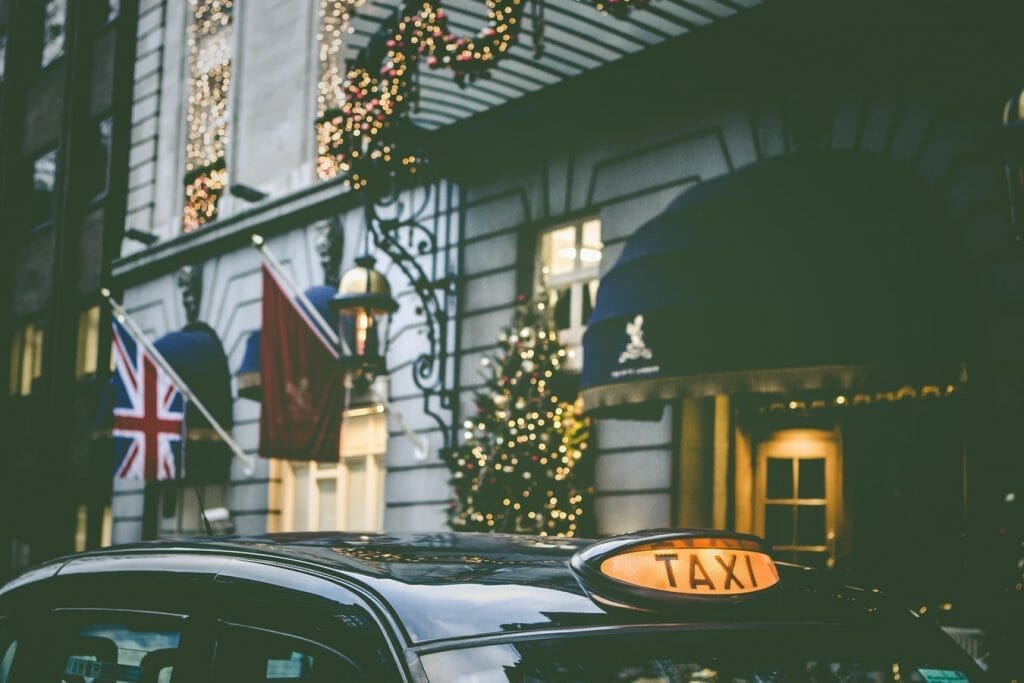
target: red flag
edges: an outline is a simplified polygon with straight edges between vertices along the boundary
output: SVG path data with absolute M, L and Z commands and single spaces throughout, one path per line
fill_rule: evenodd
M 303 460 L 338 461 L 341 417 L 344 406 L 343 377 L 337 354 L 321 326 L 322 320 L 264 264 L 263 275 L 261 353 L 261 379 L 262 389 L 259 452 L 260 456 Z

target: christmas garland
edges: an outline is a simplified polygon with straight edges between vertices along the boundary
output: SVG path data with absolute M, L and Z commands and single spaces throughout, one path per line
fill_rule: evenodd
M 437 0 L 423 0 L 409 6 L 397 23 L 386 45 L 387 49 L 384 59 L 376 72 L 365 64 L 349 69 L 343 88 L 345 101 L 340 110 L 329 111 L 317 124 L 319 156 L 333 160 L 333 166 L 348 174 L 347 181 L 354 190 L 365 187 L 371 178 L 401 170 L 414 174 L 421 161 L 415 154 L 402 152 L 393 132 L 394 123 L 406 117 L 415 103 L 416 94 L 411 76 L 418 60 L 424 58 L 429 69 L 449 69 L 460 86 L 491 69 L 516 41 L 522 26 L 523 0 L 486 0 L 489 22 L 476 38 L 455 35 L 449 30 L 446 12 Z M 592 0 L 595 9 L 623 18 L 635 7 L 643 6 L 647 0 Z

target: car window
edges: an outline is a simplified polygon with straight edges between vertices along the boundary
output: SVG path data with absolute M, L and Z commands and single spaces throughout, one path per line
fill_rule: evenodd
M 359 681 L 370 680 L 362 669 L 342 654 L 306 639 L 262 629 L 228 624 L 223 624 L 217 639 L 213 680 L 220 681 L 244 681 L 248 683 L 302 681 Z
M 51 673 L 46 680 L 67 683 L 170 683 L 176 665 L 184 618 L 174 616 L 131 613 L 85 613 L 76 611 L 56 614 L 58 636 L 48 659 Z
M 424 654 L 421 660 L 429 680 L 459 683 L 616 681 L 622 683 L 667 683 L 678 681 L 717 683 L 747 683 L 751 681 L 799 681 L 807 683 L 937 683 L 964 683 L 981 679 L 976 666 L 949 640 L 907 634 L 907 629 L 895 632 L 873 629 L 829 627 L 802 628 L 773 626 L 752 629 L 700 630 L 540 638 Z

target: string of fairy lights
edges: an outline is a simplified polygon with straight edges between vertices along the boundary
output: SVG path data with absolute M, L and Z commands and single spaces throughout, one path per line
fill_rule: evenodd
M 343 123 L 342 112 L 347 74 L 344 69 L 344 58 L 343 51 L 345 36 L 354 32 L 351 20 L 357 9 L 363 5 L 365 0 L 320 0 L 320 22 L 317 36 L 318 44 L 319 75 L 317 89 L 316 121 L 315 125 L 317 148 L 316 173 L 321 180 L 329 179 L 344 171 L 341 161 L 333 151 L 339 147 L 343 138 Z
M 182 229 L 187 233 L 216 218 L 218 202 L 228 184 L 225 156 L 229 136 L 228 113 L 228 94 L 231 78 L 231 35 L 233 0 L 189 0 L 191 19 L 188 29 L 188 60 L 190 80 L 187 115 L 185 181 L 185 203 Z
M 352 19 L 366 0 L 320 0 L 318 41 L 319 73 L 317 92 L 315 131 L 317 147 L 316 174 L 324 180 L 341 175 L 352 189 L 362 189 L 374 178 L 390 177 L 402 173 L 415 174 L 422 161 L 417 154 L 402 150 L 394 135 L 416 102 L 415 70 L 421 58 L 429 69 L 449 69 L 458 85 L 477 78 L 493 67 L 517 40 L 523 22 L 524 0 L 485 0 L 489 23 L 474 37 L 458 36 L 449 29 L 447 15 L 438 0 L 426 0 L 414 5 L 396 20 L 381 64 L 356 64 L 343 73 L 345 37 L 353 32 Z M 193 231 L 216 218 L 220 199 L 229 183 L 225 155 L 229 137 L 228 96 L 232 75 L 231 44 L 233 0 L 189 0 L 190 19 L 187 40 L 190 83 L 188 96 L 183 231 Z M 589 2 L 598 10 L 621 18 L 648 0 L 580 0 Z
M 406 173 L 415 174 L 422 161 L 416 154 L 400 150 L 393 134 L 397 124 L 406 117 L 416 101 L 414 77 L 418 61 L 424 58 L 427 68 L 450 70 L 459 86 L 480 76 L 493 67 L 517 40 L 523 23 L 524 0 L 485 0 L 489 22 L 475 37 L 459 36 L 449 31 L 447 14 L 438 0 L 423 0 L 398 19 L 386 44 L 386 53 L 380 65 L 362 64 L 352 65 L 339 89 L 337 69 L 347 22 L 364 0 L 321 0 L 321 76 L 318 94 L 318 115 L 316 125 L 318 148 L 316 168 L 321 180 L 343 175 L 352 189 L 364 188 L 372 179 Z M 634 8 L 644 6 L 647 0 L 588 0 L 597 10 L 623 18 Z

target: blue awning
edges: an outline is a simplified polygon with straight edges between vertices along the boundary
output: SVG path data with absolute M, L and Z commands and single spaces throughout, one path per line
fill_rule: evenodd
M 245 346 L 242 362 L 235 374 L 239 397 L 259 401 L 261 397 L 261 378 L 260 374 L 261 362 L 261 330 L 254 330 L 246 337 Z
M 224 429 L 230 432 L 233 426 L 233 409 L 229 367 L 223 347 L 215 331 L 204 322 L 189 323 L 180 331 L 169 333 L 158 339 L 154 345 Z M 228 478 L 232 454 L 227 445 L 223 443 L 208 421 L 191 402 L 186 409 L 186 473 L 190 480 L 200 482 L 224 481 Z
M 952 372 L 963 359 L 963 280 L 957 233 L 927 188 L 908 169 L 870 153 L 831 151 L 772 159 L 693 187 L 631 236 L 614 266 L 601 280 L 596 306 L 584 337 L 583 398 L 589 413 L 622 416 L 676 397 L 742 392 L 786 393 L 827 388 L 847 389 L 883 381 L 935 381 L 937 367 Z
M 243 359 L 235 373 L 239 397 L 259 401 L 261 397 L 261 383 L 260 368 L 261 357 L 260 344 L 261 334 L 260 330 L 255 330 L 249 334 L 246 339 Z M 331 329 L 337 329 L 337 312 L 330 304 L 336 293 L 334 289 L 325 285 L 317 285 L 304 290 L 306 296 Z

